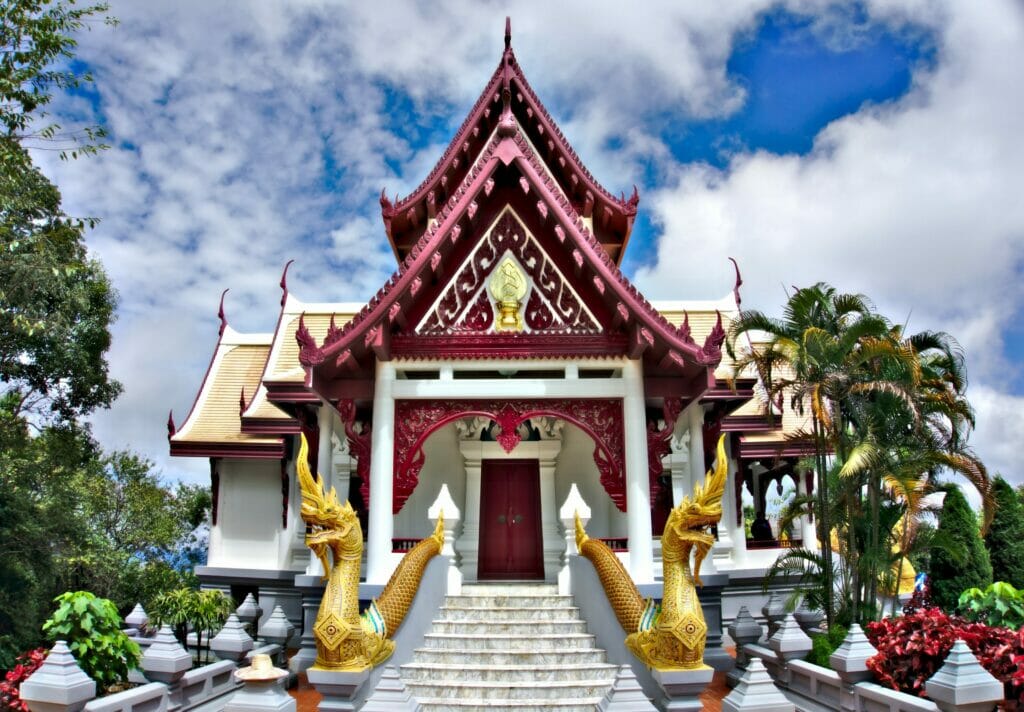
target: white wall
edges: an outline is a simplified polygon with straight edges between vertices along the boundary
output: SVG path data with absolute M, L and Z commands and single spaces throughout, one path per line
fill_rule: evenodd
M 450 423 L 431 434 L 424 445 L 425 460 L 416 488 L 401 510 L 394 518 L 394 536 L 398 538 L 424 538 L 432 532 L 432 526 L 426 515 L 427 510 L 437 497 L 443 484 L 447 484 L 453 499 L 463 512 L 465 508 L 465 470 L 462 456 L 459 450 L 457 432 L 454 424 Z
M 220 465 L 220 477 L 218 521 L 211 533 L 208 562 L 209 567 L 279 569 L 279 538 L 284 531 L 281 526 L 282 499 L 281 494 L 280 463 L 276 460 L 221 460 Z
M 625 513 L 619 511 L 600 482 L 600 473 L 593 459 L 594 441 L 586 432 L 566 421 L 563 432 L 563 445 L 557 460 L 555 472 L 555 486 L 556 506 L 560 507 L 568 495 L 571 485 L 575 482 L 584 501 L 591 507 L 592 513 L 587 529 L 589 535 L 596 537 L 625 537 L 627 533 L 627 518 Z

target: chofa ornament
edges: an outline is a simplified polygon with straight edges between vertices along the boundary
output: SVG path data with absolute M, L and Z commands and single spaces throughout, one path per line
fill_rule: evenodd
M 618 558 L 603 542 L 588 537 L 577 513 L 576 520 L 576 541 L 581 554 L 592 562 L 615 614 L 627 634 L 626 645 L 635 656 L 650 667 L 661 670 L 690 670 L 706 668 L 703 658 L 708 628 L 695 588 L 701 585 L 700 566 L 715 542 L 708 529 L 720 520 L 722 512 L 721 503 L 728 471 L 723 435 L 718 441 L 716 466 L 707 473 L 703 485 L 697 484 L 692 499 L 686 496 L 671 512 L 666 522 L 662 539 L 664 575 L 662 604 L 657 607 L 651 599 L 644 600 Z M 693 556 L 693 567 L 691 572 L 691 552 Z
M 378 599 L 373 600 L 363 613 L 359 613 L 359 585 L 363 540 L 361 527 L 356 513 L 348 502 L 340 505 L 334 487 L 328 493 L 313 477 L 308 464 L 308 442 L 301 436 L 296 468 L 302 494 L 301 517 L 309 526 L 306 543 L 321 562 L 325 572 L 326 586 L 313 630 L 317 649 L 314 669 L 357 672 L 379 665 L 391 657 L 395 643 L 389 639 L 401 624 L 416 594 L 424 571 L 431 558 L 440 553 L 444 538 L 442 511 L 432 535 L 421 541 L 403 557 Z

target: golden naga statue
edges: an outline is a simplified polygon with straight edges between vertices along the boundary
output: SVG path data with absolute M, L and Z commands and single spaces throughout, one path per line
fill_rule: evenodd
M 666 522 L 662 539 L 662 552 L 664 567 L 663 596 L 660 608 L 649 599 L 644 600 L 618 558 L 603 542 L 588 538 L 577 513 L 576 520 L 576 541 L 581 554 L 592 562 L 615 614 L 627 634 L 626 645 L 635 656 L 650 667 L 662 670 L 690 670 L 706 668 L 703 661 L 707 627 L 695 587 L 702 585 L 699 575 L 701 565 L 713 545 L 714 538 L 707 530 L 721 519 L 721 502 L 727 478 L 728 466 L 723 435 L 718 442 L 716 467 L 707 473 L 703 485 L 697 485 L 692 499 L 686 498 L 672 510 Z M 691 552 L 693 552 L 693 568 L 691 573 Z
M 431 536 L 421 541 L 404 556 L 379 597 L 360 615 L 358 607 L 360 571 L 363 543 L 362 531 L 357 515 L 348 502 L 341 506 L 333 486 L 328 494 L 311 474 L 307 461 L 308 443 L 303 435 L 297 461 L 297 472 L 302 494 L 301 517 L 310 526 L 305 541 L 324 567 L 326 586 L 314 627 L 317 651 L 314 669 L 358 672 L 381 664 L 391 656 L 395 643 L 388 639 L 399 627 L 414 599 L 427 564 L 432 557 L 440 553 L 444 539 L 442 512 Z M 328 557 L 328 550 L 332 554 L 333 566 Z

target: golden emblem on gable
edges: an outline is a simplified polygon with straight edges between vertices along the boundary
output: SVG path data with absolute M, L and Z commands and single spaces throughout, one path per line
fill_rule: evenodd
M 522 301 L 527 291 L 527 278 L 515 260 L 508 256 L 495 268 L 490 284 L 490 291 L 495 300 L 498 311 L 498 319 L 495 327 L 497 331 L 512 331 L 519 332 L 523 331 Z

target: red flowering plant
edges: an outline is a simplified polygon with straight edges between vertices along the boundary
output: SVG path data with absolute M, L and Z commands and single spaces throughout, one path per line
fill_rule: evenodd
M 19 692 L 21 683 L 34 673 L 42 664 L 48 652 L 45 648 L 39 648 L 25 652 L 17 658 L 15 666 L 6 673 L 4 680 L 0 682 L 0 710 L 12 710 L 18 712 L 29 712 L 26 703 L 20 699 Z
M 937 607 L 908 608 L 905 615 L 867 624 L 867 636 L 879 653 L 866 662 L 879 683 L 909 694 L 925 697 L 925 682 L 938 671 L 956 640 L 963 639 L 984 668 L 1005 684 L 1006 699 L 1024 703 L 1024 628 L 1018 631 L 969 622 L 957 616 L 950 616 Z

